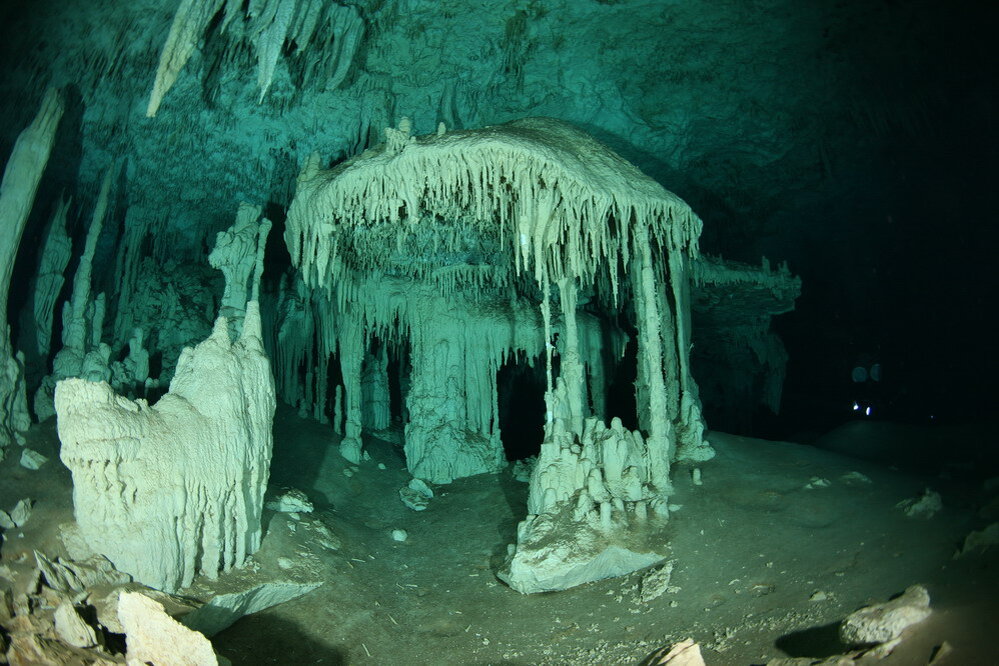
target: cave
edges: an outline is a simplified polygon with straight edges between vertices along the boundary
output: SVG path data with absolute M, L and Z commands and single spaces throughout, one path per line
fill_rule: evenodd
M 0 656 L 0 663 L 673 664 L 990 664 L 999 519 L 996 368 L 989 314 L 996 290 L 991 194 L 996 175 L 994 9 L 978 3 L 761 0 L 754 3 L 519 0 L 474 5 L 460 0 L 141 0 L 124 4 L 12 0 L 0 4 L 0 255 Z

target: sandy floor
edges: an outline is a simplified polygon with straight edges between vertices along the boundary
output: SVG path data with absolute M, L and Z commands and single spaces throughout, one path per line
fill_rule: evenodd
M 369 441 L 370 458 L 348 477 L 328 428 L 279 410 L 271 486 L 304 489 L 317 509 L 299 519 L 266 511 L 267 536 L 252 566 L 210 585 L 197 584 L 188 593 L 198 597 L 265 579 L 324 582 L 320 588 L 299 599 L 245 618 L 213 639 L 217 650 L 238 664 L 636 664 L 657 647 L 690 636 L 700 643 L 707 665 L 761 664 L 777 656 L 825 657 L 842 651 L 836 640 L 836 623 L 857 606 L 888 599 L 916 582 L 928 586 L 936 613 L 909 632 L 904 644 L 882 664 L 927 664 L 934 649 L 946 640 L 954 650 L 935 664 L 999 664 L 990 642 L 999 625 L 999 570 L 995 551 L 953 559 L 966 534 L 986 524 L 976 513 L 981 502 L 981 470 L 965 471 L 960 481 L 893 468 L 879 452 L 896 450 L 895 432 L 911 437 L 911 430 L 879 425 L 876 437 L 861 438 L 856 429 L 827 435 L 820 444 L 852 455 L 796 444 L 763 441 L 711 433 L 718 457 L 702 466 L 703 486 L 692 485 L 689 468 L 675 469 L 675 512 L 666 534 L 675 561 L 670 591 L 648 604 L 640 601 L 639 573 L 558 593 L 523 596 L 504 586 L 494 575 L 525 511 L 527 486 L 506 473 L 464 479 L 439 489 L 426 512 L 412 512 L 399 501 L 397 490 L 409 480 L 399 448 L 382 440 Z M 0 466 L 0 507 L 9 508 L 22 496 L 36 499 L 34 514 L 22 533 L 5 535 L 3 563 L 16 573 L 19 556 L 33 548 L 59 555 L 58 525 L 71 519 L 71 479 L 57 459 L 54 427 L 48 423 L 31 431 L 29 445 L 54 458 L 37 473 L 17 467 L 16 450 Z M 895 505 L 929 487 L 943 494 L 944 510 L 929 521 L 906 517 Z M 405 543 L 390 538 L 393 528 L 409 532 Z M 828 487 L 805 488 L 817 479 L 828 480 Z M 856 441 L 864 441 L 864 451 L 848 451 Z

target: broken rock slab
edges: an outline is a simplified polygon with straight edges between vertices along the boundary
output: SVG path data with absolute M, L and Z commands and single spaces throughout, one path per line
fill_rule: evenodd
M 322 583 L 297 584 L 292 583 L 265 583 L 241 592 L 216 596 L 204 605 L 181 618 L 181 622 L 187 627 L 210 637 L 226 629 L 242 617 L 297 598 L 319 587 Z
M 160 666 L 218 666 L 219 661 L 208 638 L 196 631 L 189 629 L 168 615 L 161 604 L 142 594 L 135 592 L 122 592 L 118 604 L 118 613 L 120 622 L 125 631 L 127 648 L 126 659 L 129 666 L 151 663 Z
M 915 585 L 910 587 L 899 597 L 890 601 L 865 607 L 852 613 L 844 619 L 839 628 L 840 639 L 846 645 L 859 647 L 883 644 L 897 639 L 906 628 L 923 620 L 930 615 L 930 599 L 927 590 L 922 585 Z
M 176 621 L 203 605 L 199 601 L 149 588 L 138 583 L 128 583 L 123 585 L 100 585 L 89 589 L 85 602 L 94 609 L 97 621 L 111 633 L 125 634 L 126 630 L 119 618 L 119 605 L 122 594 L 127 592 L 141 594 L 160 604 L 168 615 Z
M 822 659 L 815 659 L 807 657 L 782 657 L 769 660 L 765 666 L 855 666 L 855 660 L 845 655 L 835 655 Z
M 658 567 L 651 569 L 643 575 L 640 586 L 642 603 L 649 603 L 658 598 L 666 592 L 677 588 L 671 588 L 670 583 L 675 562 L 671 560 Z
M 129 575 L 116 570 L 109 560 L 98 554 L 82 561 L 69 560 L 58 557 L 53 561 L 39 551 L 34 551 L 36 565 L 48 586 L 57 591 L 64 592 L 80 592 L 102 585 L 116 585 L 132 582 Z

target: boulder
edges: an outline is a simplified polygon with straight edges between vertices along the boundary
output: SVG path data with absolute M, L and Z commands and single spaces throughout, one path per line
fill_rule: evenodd
M 907 589 L 904 594 L 888 602 L 864 607 L 852 613 L 843 620 L 839 628 L 839 635 L 842 642 L 847 645 L 860 647 L 881 644 L 897 639 L 906 628 L 923 620 L 931 614 L 929 593 L 922 585 L 914 585 Z

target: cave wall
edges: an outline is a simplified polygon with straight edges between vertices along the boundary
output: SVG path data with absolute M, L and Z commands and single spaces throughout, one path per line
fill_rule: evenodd
M 995 159 L 988 43 L 988 12 L 969 0 L 939 8 L 931 2 L 697 2 L 518 0 L 475 6 L 454 0 L 370 0 L 336 3 L 357 13 L 364 29 L 342 78 L 331 90 L 302 74 L 338 42 L 313 51 L 285 42 L 263 97 L 253 40 L 222 33 L 219 16 L 208 25 L 152 119 L 146 116 L 158 65 L 179 2 L 81 3 L 19 0 L 0 8 L 0 154 L 9 155 L 13 141 L 35 112 L 47 84 L 63 87 L 68 109 L 20 251 L 11 300 L 15 345 L 35 334 L 16 320 L 29 299 L 21 291 L 35 269 L 52 201 L 63 191 L 73 196 L 69 228 L 79 248 L 104 173 L 116 158 L 122 165 L 110 218 L 96 248 L 95 290 L 117 301 L 114 253 L 131 225 L 145 231 L 142 253 L 157 262 L 202 263 L 216 233 L 226 228 L 241 200 L 270 208 L 279 234 L 299 165 L 315 150 L 332 162 L 352 156 L 378 140 L 380 130 L 407 115 L 418 133 L 432 131 L 440 121 L 453 128 L 477 127 L 530 115 L 549 115 L 573 122 L 679 193 L 706 220 L 703 249 L 756 263 L 761 253 L 788 258 L 807 284 L 801 309 L 783 328 L 792 360 L 789 380 L 802 394 L 828 384 L 856 347 L 912 339 L 894 353 L 905 358 L 931 346 L 933 386 L 945 385 L 950 367 L 967 384 L 977 379 L 966 356 L 947 351 L 948 330 L 926 325 L 919 298 L 894 285 L 905 275 L 920 275 L 920 287 L 942 302 L 943 281 L 918 268 L 941 252 L 929 242 L 943 223 L 955 238 L 940 263 L 961 265 L 972 294 L 945 305 L 957 330 L 980 330 L 983 288 L 982 235 L 967 226 L 986 212 L 984 175 Z M 277 242 L 267 254 L 273 280 L 287 260 Z M 794 365 L 816 346 L 844 357 Z M 837 321 L 813 340 L 814 321 L 831 314 Z M 965 179 L 952 174 L 963 162 L 979 167 Z M 249 12 L 283 3 L 250 2 Z M 914 383 L 927 370 L 910 363 Z M 905 305 L 886 317 L 884 305 Z

